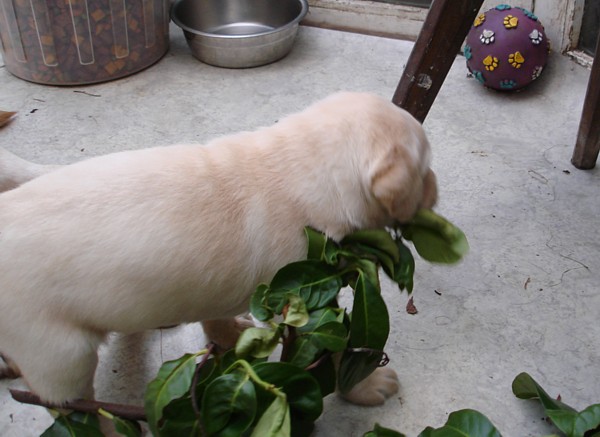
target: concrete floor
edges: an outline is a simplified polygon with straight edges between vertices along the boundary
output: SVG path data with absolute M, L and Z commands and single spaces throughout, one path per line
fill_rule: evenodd
M 425 124 L 434 152 L 434 167 L 440 181 L 440 211 L 467 232 L 473 250 L 459 266 L 445 267 L 418 262 L 414 297 L 419 313 L 411 316 L 405 310 L 407 299 L 387 283 L 384 291 L 393 320 L 388 352 L 403 384 L 399 395 L 378 408 L 360 408 L 330 396 L 316 430 L 315 436 L 360 436 L 378 422 L 414 437 L 427 426 L 441 426 L 451 411 L 474 407 L 488 416 L 506 437 L 540 436 L 553 432 L 537 403 L 515 399 L 511 392 L 511 380 L 522 371 L 530 372 L 550 393 L 579 409 L 600 401 L 600 299 L 599 170 L 579 171 L 569 165 L 589 71 L 554 53 L 540 82 L 520 94 L 502 94 L 485 90 L 473 79 L 468 79 L 463 57 L 458 58 Z M 125 79 L 99 85 L 64 88 L 42 86 L 19 80 L 0 67 L 0 109 L 20 111 L 14 122 L 0 131 L 0 145 L 26 158 L 43 163 L 66 163 L 113 151 L 182 142 L 202 142 L 219 135 L 269 124 L 336 90 L 364 90 L 391 97 L 413 44 L 408 42 L 302 27 L 291 55 L 273 65 L 247 70 L 224 70 L 202 64 L 191 57 L 179 29 L 172 28 L 172 46 L 166 57 L 150 69 Z M 98 399 L 120 402 L 137 402 L 161 361 L 202 348 L 204 341 L 199 326 L 190 325 L 169 330 L 148 332 L 126 337 L 114 335 L 104 349 L 96 381 Z M 10 399 L 7 388 L 22 386 L 18 381 L 0 382 L 0 436 L 38 436 L 51 422 L 42 408 L 19 405 Z

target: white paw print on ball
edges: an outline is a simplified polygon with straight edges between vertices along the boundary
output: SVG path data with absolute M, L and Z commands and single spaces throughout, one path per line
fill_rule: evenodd
M 543 38 L 543 34 L 536 29 L 534 29 L 529 35 L 530 38 L 533 44 L 538 45 L 542 42 Z
M 489 30 L 485 29 L 487 30 L 483 30 L 482 34 L 480 36 L 480 41 L 484 44 L 490 44 L 494 42 L 495 38 L 495 34 L 493 31 Z

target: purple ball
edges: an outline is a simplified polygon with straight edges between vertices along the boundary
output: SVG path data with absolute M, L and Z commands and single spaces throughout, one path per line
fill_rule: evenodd
M 473 25 L 468 34 L 464 51 L 468 69 L 484 86 L 498 90 L 517 90 L 522 88 L 538 78 L 546 66 L 550 45 L 543 26 L 535 15 L 529 11 L 522 8 L 501 4 L 479 15 L 475 20 Z

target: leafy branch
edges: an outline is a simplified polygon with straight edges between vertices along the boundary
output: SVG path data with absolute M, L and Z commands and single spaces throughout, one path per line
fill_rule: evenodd
M 520 399 L 538 399 L 542 405 L 549 420 L 562 432 L 568 437 L 600 437 L 600 404 L 595 404 L 590 406 L 579 412 L 563 402 L 559 399 L 553 399 L 528 373 L 521 373 L 514 380 L 512 386 L 513 393 Z
M 554 399 L 528 374 L 524 372 L 516 377 L 512 384 L 513 393 L 520 399 L 538 399 L 542 405 L 549 420 L 567 437 L 600 437 L 600 404 L 592 405 L 579 412 L 564 403 L 559 399 Z M 420 433 L 418 437 L 501 437 L 500 433 L 485 415 L 475 410 L 466 409 L 451 413 L 445 425 L 436 429 L 428 427 Z M 385 428 L 377 424 L 372 431 L 366 433 L 363 437 L 405 437 L 405 435 L 391 429 Z M 545 437 L 558 437 L 554 435 Z
M 212 347 L 163 364 L 156 377 L 147 387 L 144 406 L 145 418 L 153 436 L 239 436 L 262 437 L 309 436 L 323 408 L 323 397 L 339 389 L 343 394 L 388 361 L 384 349 L 390 329 L 387 307 L 381 295 L 380 270 L 397 283 L 400 291 L 412 292 L 415 262 L 405 240 L 411 240 L 420 256 L 431 262 L 455 263 L 469 250 L 465 235 L 451 223 L 429 210 L 421 210 L 411 223 L 388 230 L 365 230 L 354 233 L 337 243 L 310 227 L 305 229 L 308 244 L 307 259 L 286 265 L 277 272 L 269 284 L 259 284 L 251 299 L 250 312 L 263 325 L 247 329 L 241 335 L 234 350 L 220 354 Z M 80 434 L 79 427 L 96 428 L 96 418 L 78 415 L 60 416 L 44 436 L 62 435 L 52 430 L 69 428 L 67 436 L 96 435 Z M 138 436 L 139 425 L 110 411 L 106 403 L 100 412 L 103 417 L 114 422 L 116 431 L 128 436 Z M 351 313 L 339 307 L 337 297 L 343 287 L 351 287 L 354 296 Z M 282 351 L 279 363 L 266 361 L 280 345 Z M 334 366 L 333 354 L 340 357 Z
M 458 261 L 468 249 L 466 239 L 460 230 L 430 211 L 420 211 L 411 224 L 387 231 L 377 230 L 359 231 L 336 243 L 314 230 L 307 228 L 308 252 L 306 260 L 284 266 L 275 276 L 270 284 L 259 284 L 251 300 L 250 311 L 264 326 L 247 329 L 240 337 L 235 349 L 221 354 L 213 347 L 164 363 L 155 378 L 147 387 L 144 408 L 94 401 L 78 400 L 62 406 L 77 411 L 68 415 L 58 415 L 53 425 L 43 433 L 43 437 L 65 436 L 102 436 L 97 415 L 113 422 L 115 431 L 125 437 L 136 437 L 142 434 L 139 421 L 145 421 L 155 436 L 219 436 L 280 437 L 309 435 L 323 408 L 322 399 L 338 387 L 343 393 L 379 366 L 387 364 L 387 357 L 383 351 L 389 331 L 389 316 L 380 292 L 379 269 L 396 282 L 400 290 L 413 291 L 414 258 L 403 240 L 411 240 L 418 253 L 427 261 L 450 263 Z M 522 399 L 538 399 L 550 421 L 567 437 L 600 437 L 600 404 L 592 405 L 579 412 L 559 399 L 553 399 L 528 373 L 520 373 L 512 383 L 513 394 Z M 466 409 L 451 413 L 441 428 L 426 427 L 417 437 L 501 437 L 500 433 L 485 415 L 475 410 Z M 354 300 L 351 314 L 337 305 L 337 294 L 345 286 L 353 288 Z M 30 393 L 12 390 L 13 397 L 19 401 L 55 408 Z M 377 425 L 363 437 L 405 437 L 402 433 Z M 266 362 L 279 345 L 282 349 L 280 362 Z M 332 354 L 342 355 L 339 367 L 334 366 Z

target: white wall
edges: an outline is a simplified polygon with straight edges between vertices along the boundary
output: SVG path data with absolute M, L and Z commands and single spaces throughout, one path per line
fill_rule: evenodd
M 553 49 L 562 52 L 572 49 L 577 45 L 579 38 L 579 32 L 581 25 L 581 21 L 583 14 L 584 0 L 535 0 L 534 4 L 533 12 L 537 15 L 544 26 L 552 44 Z

